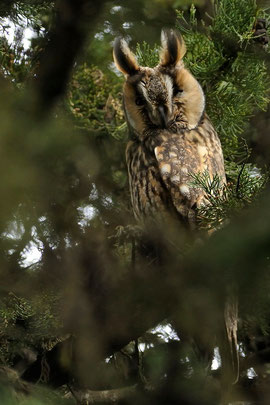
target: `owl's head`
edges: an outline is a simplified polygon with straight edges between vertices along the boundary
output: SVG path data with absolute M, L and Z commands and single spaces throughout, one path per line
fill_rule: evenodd
M 159 64 L 153 68 L 139 66 L 135 56 L 124 39 L 117 38 L 115 42 L 113 55 L 116 66 L 125 76 L 126 80 L 124 86 L 123 96 L 124 100 L 124 107 L 128 123 L 132 132 L 142 139 L 149 129 L 160 129 L 175 130 L 183 128 L 193 130 L 199 123 L 203 115 L 205 103 L 202 89 L 197 81 L 188 70 L 184 68 L 183 58 L 185 54 L 186 50 L 185 44 L 183 38 L 175 30 L 163 30 L 161 36 L 161 48 Z

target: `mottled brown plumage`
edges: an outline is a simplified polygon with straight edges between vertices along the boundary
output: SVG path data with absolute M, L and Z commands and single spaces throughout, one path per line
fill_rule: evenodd
M 117 67 L 126 77 L 123 91 L 124 107 L 131 137 L 126 150 L 126 159 L 128 168 L 130 192 L 132 205 L 135 216 L 138 221 L 143 221 L 148 218 L 161 219 L 173 216 L 192 229 L 196 228 L 196 216 L 197 208 L 206 203 L 204 191 L 191 186 L 192 175 L 207 172 L 212 180 L 215 175 L 220 176 L 221 182 L 226 183 L 223 156 L 220 141 L 212 124 L 205 112 L 205 98 L 201 86 L 191 73 L 185 68 L 183 60 L 186 50 L 184 42 L 181 36 L 172 30 L 162 32 L 161 40 L 162 46 L 159 63 L 155 68 L 143 67 L 139 66 L 134 55 L 130 50 L 126 42 L 122 39 L 116 39 L 114 50 L 114 59 Z M 236 336 L 235 323 L 231 322 L 232 314 L 227 305 L 226 310 L 230 315 L 226 326 L 229 337 Z
M 219 139 L 211 123 L 204 110 L 205 100 L 201 86 L 189 71 L 185 67 L 182 59 L 186 49 L 182 38 L 171 31 L 162 33 L 162 50 L 159 65 L 154 68 L 140 67 L 124 40 L 117 40 L 115 45 L 114 56 L 117 67 L 126 75 L 126 81 L 124 87 L 124 107 L 132 139 L 127 146 L 126 157 L 128 168 L 132 205 L 136 218 L 142 220 L 150 215 L 155 216 L 170 212 L 177 212 L 182 222 L 186 222 L 194 226 L 197 208 L 205 202 L 204 193 L 201 189 L 191 187 L 192 174 L 208 172 L 211 179 L 217 173 L 225 183 L 225 175 L 222 150 Z

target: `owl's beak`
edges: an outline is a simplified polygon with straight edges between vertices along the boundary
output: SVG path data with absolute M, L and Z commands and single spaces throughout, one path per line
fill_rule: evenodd
M 159 120 L 161 124 L 162 129 L 167 127 L 168 120 L 167 113 L 166 113 L 164 105 L 160 105 L 158 106 L 159 116 Z M 167 111 L 167 108 L 166 109 Z
M 168 123 L 169 119 L 168 115 L 169 115 L 167 106 L 161 104 L 149 111 L 149 117 L 154 125 L 158 126 L 160 128 L 167 128 Z

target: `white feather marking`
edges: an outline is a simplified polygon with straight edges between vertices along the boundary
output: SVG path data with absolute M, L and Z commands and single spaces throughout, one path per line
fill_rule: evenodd
M 188 126 L 189 130 L 196 128 L 198 126 L 199 120 L 201 117 L 205 108 L 205 97 L 202 88 L 198 82 L 197 83 L 197 87 L 196 91 L 199 91 L 201 94 L 200 102 L 195 106 L 194 107 L 193 115 L 194 115 L 195 122 L 189 122 Z M 193 96 L 189 95 L 190 98 L 193 98 L 191 97 Z M 182 97 L 184 94 L 183 92 Z M 197 97 L 196 98 L 197 100 Z
M 125 39 L 122 38 L 120 42 L 121 49 L 126 55 L 130 52 L 129 47 Z
M 171 181 L 172 183 L 176 183 L 176 184 L 180 183 L 180 175 L 175 175 L 171 177 Z
M 204 157 L 207 153 L 208 150 L 207 147 L 200 145 L 197 146 L 198 154 L 202 157 Z
M 165 84 L 167 91 L 168 95 L 168 99 L 171 100 L 173 95 L 173 88 L 172 79 L 167 75 L 162 76 L 164 77 Z
M 159 146 L 155 147 L 154 152 L 157 159 L 158 160 L 162 159 L 163 157 L 162 152 L 163 154 L 164 148 L 165 147 L 157 147 Z
M 139 83 L 138 87 L 140 88 L 145 99 L 149 104 L 150 106 L 151 104 L 151 102 L 148 96 L 148 93 L 146 88 L 145 85 L 144 85 L 141 83 Z
M 171 170 L 171 168 L 170 164 L 161 164 L 161 166 L 160 170 L 162 175 L 166 175 L 170 174 Z
M 167 36 L 165 31 L 163 29 L 161 32 L 161 44 L 164 49 L 167 45 Z
M 182 195 L 186 197 L 190 195 L 189 194 L 190 191 L 188 186 L 184 184 L 182 184 L 179 188 Z
M 199 88 L 199 90 L 202 96 L 201 100 L 201 104 L 200 108 L 202 114 L 205 108 L 205 96 L 202 88 L 198 82 Z

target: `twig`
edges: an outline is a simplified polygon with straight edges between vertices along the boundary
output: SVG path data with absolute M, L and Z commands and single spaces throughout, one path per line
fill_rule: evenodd
M 72 394 L 79 404 L 87 404 L 109 403 L 107 404 L 114 403 L 127 399 L 136 393 L 137 384 L 132 386 L 109 390 L 103 390 L 99 391 L 87 390 L 76 391 L 73 389 L 69 388 Z
M 241 199 L 240 192 L 239 193 L 240 189 L 240 183 L 242 174 L 246 164 L 247 163 L 243 163 L 237 179 L 236 191 L 236 195 L 238 199 Z

